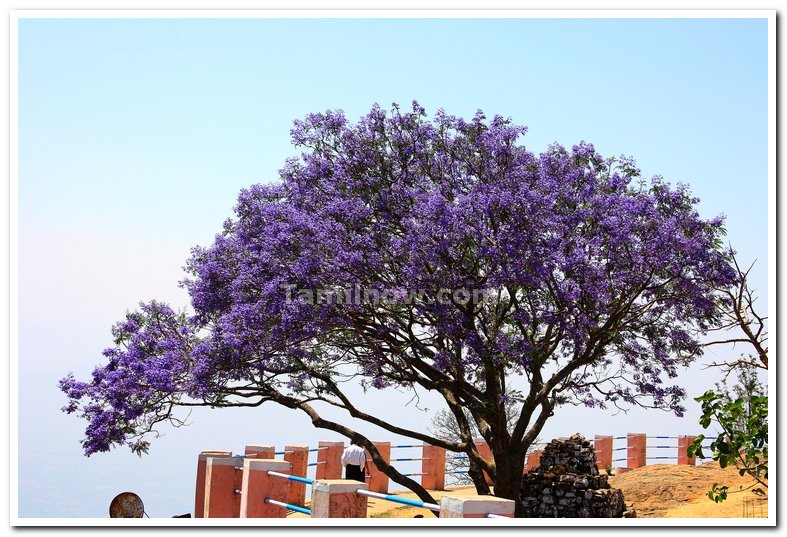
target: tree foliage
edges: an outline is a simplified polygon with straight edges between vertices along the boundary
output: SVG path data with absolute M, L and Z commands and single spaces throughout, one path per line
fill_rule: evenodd
M 758 371 L 768 370 L 768 343 L 767 316 L 762 315 L 755 309 L 756 295 L 747 282 L 753 265 L 745 270 L 741 269 L 735 256 L 730 254 L 737 273 L 736 285 L 718 289 L 720 310 L 724 322 L 716 329 L 734 334 L 709 341 L 704 346 L 745 343 L 754 348 L 755 354 L 743 353 L 737 360 L 710 364 L 725 371 L 724 382 L 694 400 L 701 403 L 702 414 L 699 423 L 705 430 L 713 424 L 719 429 L 718 435 L 710 445 L 711 459 L 719 462 L 722 468 L 735 464 L 741 476 L 748 475 L 754 480 L 754 484 L 746 489 L 754 487 L 753 492 L 764 496 L 768 481 L 768 396 L 758 377 Z M 714 484 L 708 494 L 709 498 L 718 503 L 725 501 L 730 493 L 729 485 Z M 694 453 L 704 458 L 702 443 L 706 439 L 704 434 L 698 436 L 688 450 L 689 457 Z M 730 392 L 726 380 L 731 372 L 737 372 L 738 382 Z
M 737 466 L 740 476 L 749 475 L 762 487 L 767 488 L 768 472 L 768 398 L 763 396 L 752 396 L 747 400 L 743 397 L 729 400 L 709 389 L 704 395 L 695 399 L 702 404 L 702 416 L 699 423 L 707 429 L 713 421 L 722 429 L 710 445 L 713 460 L 718 461 L 721 468 L 733 465 Z M 715 484 L 708 493 L 708 497 L 718 503 L 726 500 L 730 486 Z M 690 457 L 695 453 L 700 457 L 704 457 L 702 443 L 705 439 L 705 435 L 699 435 L 688 451 Z M 754 493 L 765 494 L 763 488 L 759 487 L 753 489 Z
M 556 143 L 537 155 L 518 142 L 527 130 L 498 115 L 489 120 L 480 110 L 470 121 L 438 111 L 430 121 L 416 102 L 410 110 L 374 108 L 354 124 L 340 111 L 312 114 L 294 124 L 291 140 L 303 153 L 285 162 L 277 184 L 255 185 L 241 192 L 233 216 L 210 246 L 193 248 L 184 285 L 190 294 L 193 313 L 187 316 L 155 301 L 143 305 L 115 327 L 115 346 L 104 353 L 108 361 L 85 383 L 68 376 L 60 385 L 71 400 L 66 411 L 81 413 L 89 422 L 84 448 L 87 454 L 134 442 L 160 422 L 175 420 L 179 406 L 257 406 L 271 401 L 306 413 L 315 425 L 353 438 L 369 450 L 376 465 L 397 482 L 430 499 L 420 485 L 386 464 L 366 437 L 346 425 L 323 418 L 319 408 L 334 407 L 382 429 L 468 455 L 473 481 L 481 494 L 488 491 L 482 471 L 494 478 L 496 494 L 516 499 L 526 452 L 556 408 L 566 403 L 597 407 L 639 405 L 683 413 L 684 390 L 674 383 L 681 367 L 702 352 L 694 334 L 719 325 L 714 289 L 731 285 L 735 276 L 722 245 L 722 218 L 702 219 L 686 185 L 672 187 L 658 176 L 645 183 L 631 158 L 603 158 L 585 141 L 568 149 Z M 435 391 L 457 422 L 460 438 L 448 441 L 368 413 L 360 400 L 351 400 L 345 387 L 360 384 L 366 390 L 402 389 Z M 473 443 L 476 429 L 492 448 L 493 462 L 481 458 Z M 505 411 L 510 393 L 517 393 L 522 405 L 511 427 Z

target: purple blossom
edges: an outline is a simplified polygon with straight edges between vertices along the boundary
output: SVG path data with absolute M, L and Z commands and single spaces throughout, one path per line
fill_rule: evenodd
M 357 375 L 371 388 L 427 386 L 442 378 L 498 400 L 499 377 L 568 368 L 567 379 L 553 386 L 554 401 L 579 402 L 590 407 L 642 401 L 682 414 L 683 389 L 663 383 L 699 353 L 695 333 L 719 322 L 713 289 L 733 283 L 735 275 L 721 246 L 723 218 L 701 219 L 696 209 L 698 201 L 684 184 L 673 188 L 659 176 L 642 183 L 632 158 L 605 159 L 584 141 L 568 148 L 555 144 L 536 155 L 519 142 L 527 130 L 498 115 L 489 120 L 480 111 L 469 121 L 438 111 L 430 122 L 418 102 L 407 111 L 395 105 L 389 114 L 377 106 L 353 125 L 340 110 L 311 115 L 293 124 L 292 143 L 303 151 L 300 158 L 285 161 L 276 185 L 254 185 L 240 192 L 234 213 L 210 246 L 194 248 L 185 268 L 193 315 L 189 317 L 155 301 L 144 305 L 112 329 L 116 346 L 104 352 L 108 364 L 97 369 L 88 383 L 65 377 L 60 386 L 70 400 L 64 411 L 81 413 L 89 422 L 85 450 L 88 454 L 132 441 L 172 415 L 172 409 L 190 399 L 221 407 L 250 394 L 265 398 L 284 392 L 294 397 L 321 397 L 332 388 L 321 376 L 345 382 Z M 411 289 L 424 290 L 423 299 L 410 304 L 308 303 L 287 300 L 285 289 L 353 288 L 357 287 L 403 296 Z M 432 299 L 445 289 L 493 289 L 492 298 L 471 304 L 440 303 Z

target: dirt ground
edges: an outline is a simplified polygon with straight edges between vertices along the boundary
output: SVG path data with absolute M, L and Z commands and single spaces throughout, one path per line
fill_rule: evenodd
M 650 465 L 610 478 L 610 485 L 623 491 L 626 502 L 634 504 L 638 517 L 649 518 L 742 518 L 746 517 L 767 518 L 767 499 L 755 495 L 749 490 L 739 491 L 753 484 L 752 478 L 740 477 L 736 468 L 721 469 L 717 463 L 710 462 L 700 466 Z M 718 504 L 707 498 L 706 494 L 715 482 L 729 486 L 728 500 Z
M 751 491 L 737 492 L 741 487 L 746 488 L 752 483 L 751 479 L 740 477 L 735 468 L 721 469 L 716 462 L 694 467 L 673 465 L 651 465 L 616 476 L 610 477 L 610 485 L 623 491 L 626 502 L 633 505 L 639 518 L 732 518 L 759 517 L 768 518 L 767 500 L 754 495 Z M 419 514 L 428 519 L 436 516 L 428 510 L 405 506 L 397 506 L 390 502 L 370 498 L 368 511 L 371 518 L 412 518 Z M 730 494 L 725 502 L 717 504 L 706 497 L 706 493 L 714 483 L 722 483 L 730 487 Z M 432 493 L 437 501 L 444 494 L 470 495 L 476 493 L 473 487 L 451 487 L 446 491 Z M 418 499 L 413 493 L 400 494 L 406 498 Z M 291 516 L 307 516 L 295 514 Z

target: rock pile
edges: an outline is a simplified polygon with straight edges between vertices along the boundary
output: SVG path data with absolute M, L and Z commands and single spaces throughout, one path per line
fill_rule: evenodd
M 521 487 L 521 495 L 525 517 L 546 518 L 604 517 L 602 518 L 637 517 L 632 507 L 627 509 L 622 492 L 618 489 L 610 489 L 606 475 L 599 475 L 593 445 L 580 435 L 576 434 L 565 440 L 552 440 L 545 448 L 540 459 L 540 465 L 523 476 Z

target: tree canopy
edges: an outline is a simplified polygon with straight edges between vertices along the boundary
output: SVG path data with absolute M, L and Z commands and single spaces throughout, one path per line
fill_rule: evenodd
M 87 455 L 126 443 L 139 452 L 148 449 L 144 435 L 163 421 L 178 420 L 178 406 L 256 406 L 270 401 L 306 412 L 315 424 L 361 441 L 377 464 L 396 481 L 428 497 L 419 485 L 383 462 L 367 438 L 346 426 L 320 417 L 319 405 L 329 404 L 382 429 L 470 455 L 470 474 L 481 492 L 486 487 L 481 471 L 494 477 L 496 494 L 516 498 L 527 448 L 560 404 L 580 404 L 592 407 L 643 405 L 683 413 L 684 389 L 673 383 L 681 367 L 702 352 L 695 335 L 720 324 L 713 290 L 731 285 L 736 275 L 722 246 L 723 218 L 701 219 L 687 185 L 672 187 L 658 176 L 644 182 L 632 158 L 604 158 L 585 141 L 568 149 L 555 143 L 536 155 L 519 142 L 527 129 L 497 115 L 490 120 L 480 111 L 469 121 L 438 110 L 431 120 L 416 101 L 410 110 L 374 108 L 354 124 L 339 110 L 311 115 L 293 124 L 292 142 L 303 154 L 286 161 L 276 184 L 254 185 L 240 193 L 233 218 L 227 220 L 211 246 L 193 248 L 183 284 L 190 294 L 192 311 L 184 313 L 156 301 L 143 304 L 114 327 L 115 346 L 103 352 L 107 360 L 86 383 L 67 376 L 60 385 L 71 400 L 65 410 L 82 414 L 89 422 L 84 447 Z M 462 440 L 447 441 L 370 414 L 345 394 L 347 383 L 359 383 L 371 391 L 395 386 L 439 392 L 458 424 Z M 493 462 L 480 457 L 472 441 L 476 429 L 492 448 Z M 509 428 L 505 407 L 512 396 L 522 408 Z

